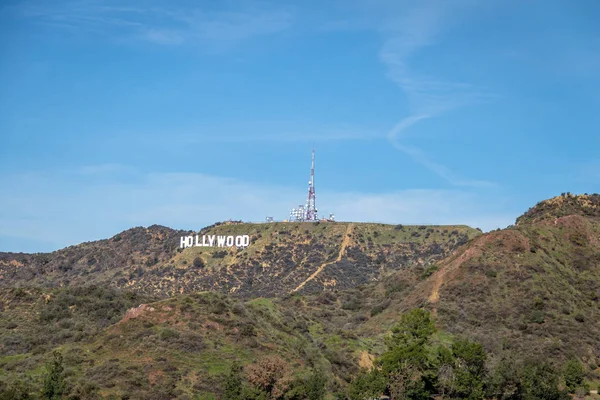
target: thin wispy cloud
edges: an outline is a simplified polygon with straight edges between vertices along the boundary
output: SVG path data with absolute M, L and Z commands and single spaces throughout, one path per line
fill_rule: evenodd
M 418 3 L 412 8 L 402 7 L 399 17 L 391 17 L 380 31 L 384 41 L 379 57 L 387 69 L 387 75 L 405 93 L 409 106 L 409 115 L 398 122 L 388 133 L 387 137 L 392 145 L 452 185 L 479 187 L 494 186 L 489 182 L 458 178 L 449 168 L 434 161 L 420 148 L 406 144 L 403 140 L 402 132 L 421 121 L 439 116 L 448 111 L 486 100 L 491 96 L 467 82 L 445 80 L 419 72 L 411 64 L 411 60 L 417 53 L 426 51 L 437 44 L 450 18 L 456 18 L 454 7 L 459 7 L 455 1 L 427 1 Z
M 148 42 L 160 45 L 179 45 L 228 46 L 250 38 L 267 35 L 287 29 L 292 23 L 292 14 L 284 8 L 271 9 L 249 8 L 233 11 L 222 11 L 194 6 L 179 6 L 176 1 L 167 6 L 158 6 L 133 0 L 122 2 L 117 6 L 113 6 L 106 2 L 87 0 L 77 0 L 71 2 L 51 5 L 41 1 L 31 1 L 20 4 L 14 11 L 19 15 L 37 23 L 44 24 L 76 34 L 93 34 L 123 42 Z
M 457 176 L 449 169 L 445 166 L 438 163 L 430 159 L 428 155 L 424 153 L 424 151 L 417 147 L 405 144 L 400 140 L 402 132 L 420 121 L 432 117 L 428 114 L 414 115 L 402 120 L 390 130 L 387 137 L 395 148 L 403 152 L 408 155 L 413 159 L 451 184 L 455 186 L 482 188 L 488 188 L 497 186 L 495 183 L 482 180 L 466 180 Z

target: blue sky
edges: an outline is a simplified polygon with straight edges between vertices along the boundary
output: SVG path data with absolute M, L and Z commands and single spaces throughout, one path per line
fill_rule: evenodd
M 49 251 L 80 242 L 105 238 L 130 227 L 157 224 L 193 230 L 223 219 L 262 220 L 268 215 L 284 220 L 290 208 L 305 201 L 312 146 L 317 153 L 316 204 L 323 215 L 333 211 L 339 220 L 372 221 L 395 223 L 462 223 L 488 230 L 507 226 L 537 201 L 566 192 L 600 192 L 600 3 L 594 0 L 565 1 L 469 0 L 407 1 L 398 0 L 262 1 L 171 1 L 135 0 L 3 1 L 0 14 L 0 251 Z

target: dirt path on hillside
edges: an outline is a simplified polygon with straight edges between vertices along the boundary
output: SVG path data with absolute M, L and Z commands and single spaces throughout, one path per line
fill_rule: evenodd
M 446 275 L 456 270 L 467 260 L 473 257 L 474 253 L 474 249 L 467 249 L 467 250 L 434 273 L 432 277 L 433 278 L 433 282 L 430 295 L 428 299 L 430 303 L 434 304 L 434 313 L 435 311 L 435 305 L 439 300 L 440 297 L 439 292 L 440 289 L 445 280 Z
M 477 241 L 469 248 L 465 250 L 459 255 L 449 261 L 431 276 L 432 285 L 430 295 L 428 299 L 432 306 L 432 313 L 435 317 L 437 314 L 437 304 L 440 298 L 440 294 L 439 292 L 442 286 L 448 278 L 458 270 L 464 263 L 473 258 L 481 255 L 481 247 L 483 242 L 489 239 L 489 235 L 486 239 Z
M 431 294 L 429 297 L 429 301 L 432 303 L 436 303 L 439 299 L 439 290 L 443 281 L 443 275 L 441 274 L 437 274 L 435 278 Z
M 354 226 L 351 222 L 348 226 L 337 257 L 335 261 L 323 263 L 319 268 L 297 287 L 290 292 L 292 293 L 296 292 L 306 285 L 309 282 L 319 275 L 326 266 L 340 261 L 341 260 L 346 249 L 350 242 L 350 235 Z

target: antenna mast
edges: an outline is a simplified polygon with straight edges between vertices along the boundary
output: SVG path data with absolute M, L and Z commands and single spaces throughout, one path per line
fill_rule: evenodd
M 316 200 L 314 180 L 315 164 L 315 153 L 313 147 L 312 152 L 311 174 L 309 184 L 308 197 L 306 205 L 306 218 L 305 216 L 306 221 L 318 221 L 318 218 L 316 206 Z

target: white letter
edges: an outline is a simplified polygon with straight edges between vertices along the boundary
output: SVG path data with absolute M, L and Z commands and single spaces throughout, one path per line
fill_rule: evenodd
M 194 237 L 192 236 L 188 236 L 186 239 L 186 247 L 192 247 L 193 245 Z
M 186 237 L 184 236 L 183 235 L 180 239 L 180 248 L 182 248 L 186 247 Z
M 209 242 L 209 246 L 213 246 L 215 241 L 215 235 L 209 235 L 208 238 Z
M 217 239 L 218 247 L 224 247 L 225 243 L 225 236 L 217 236 Z
M 235 246 L 238 247 L 242 247 L 243 242 L 242 238 L 243 237 L 238 235 L 238 236 L 235 237 Z
M 234 237 L 232 236 L 227 236 L 227 241 L 226 243 L 228 247 L 232 247 L 234 243 Z
M 195 238 L 195 246 L 201 246 L 201 244 L 199 242 L 199 235 L 196 235 Z
M 250 239 L 249 235 L 244 235 L 242 236 L 243 238 L 243 246 L 246 247 L 250 244 Z

